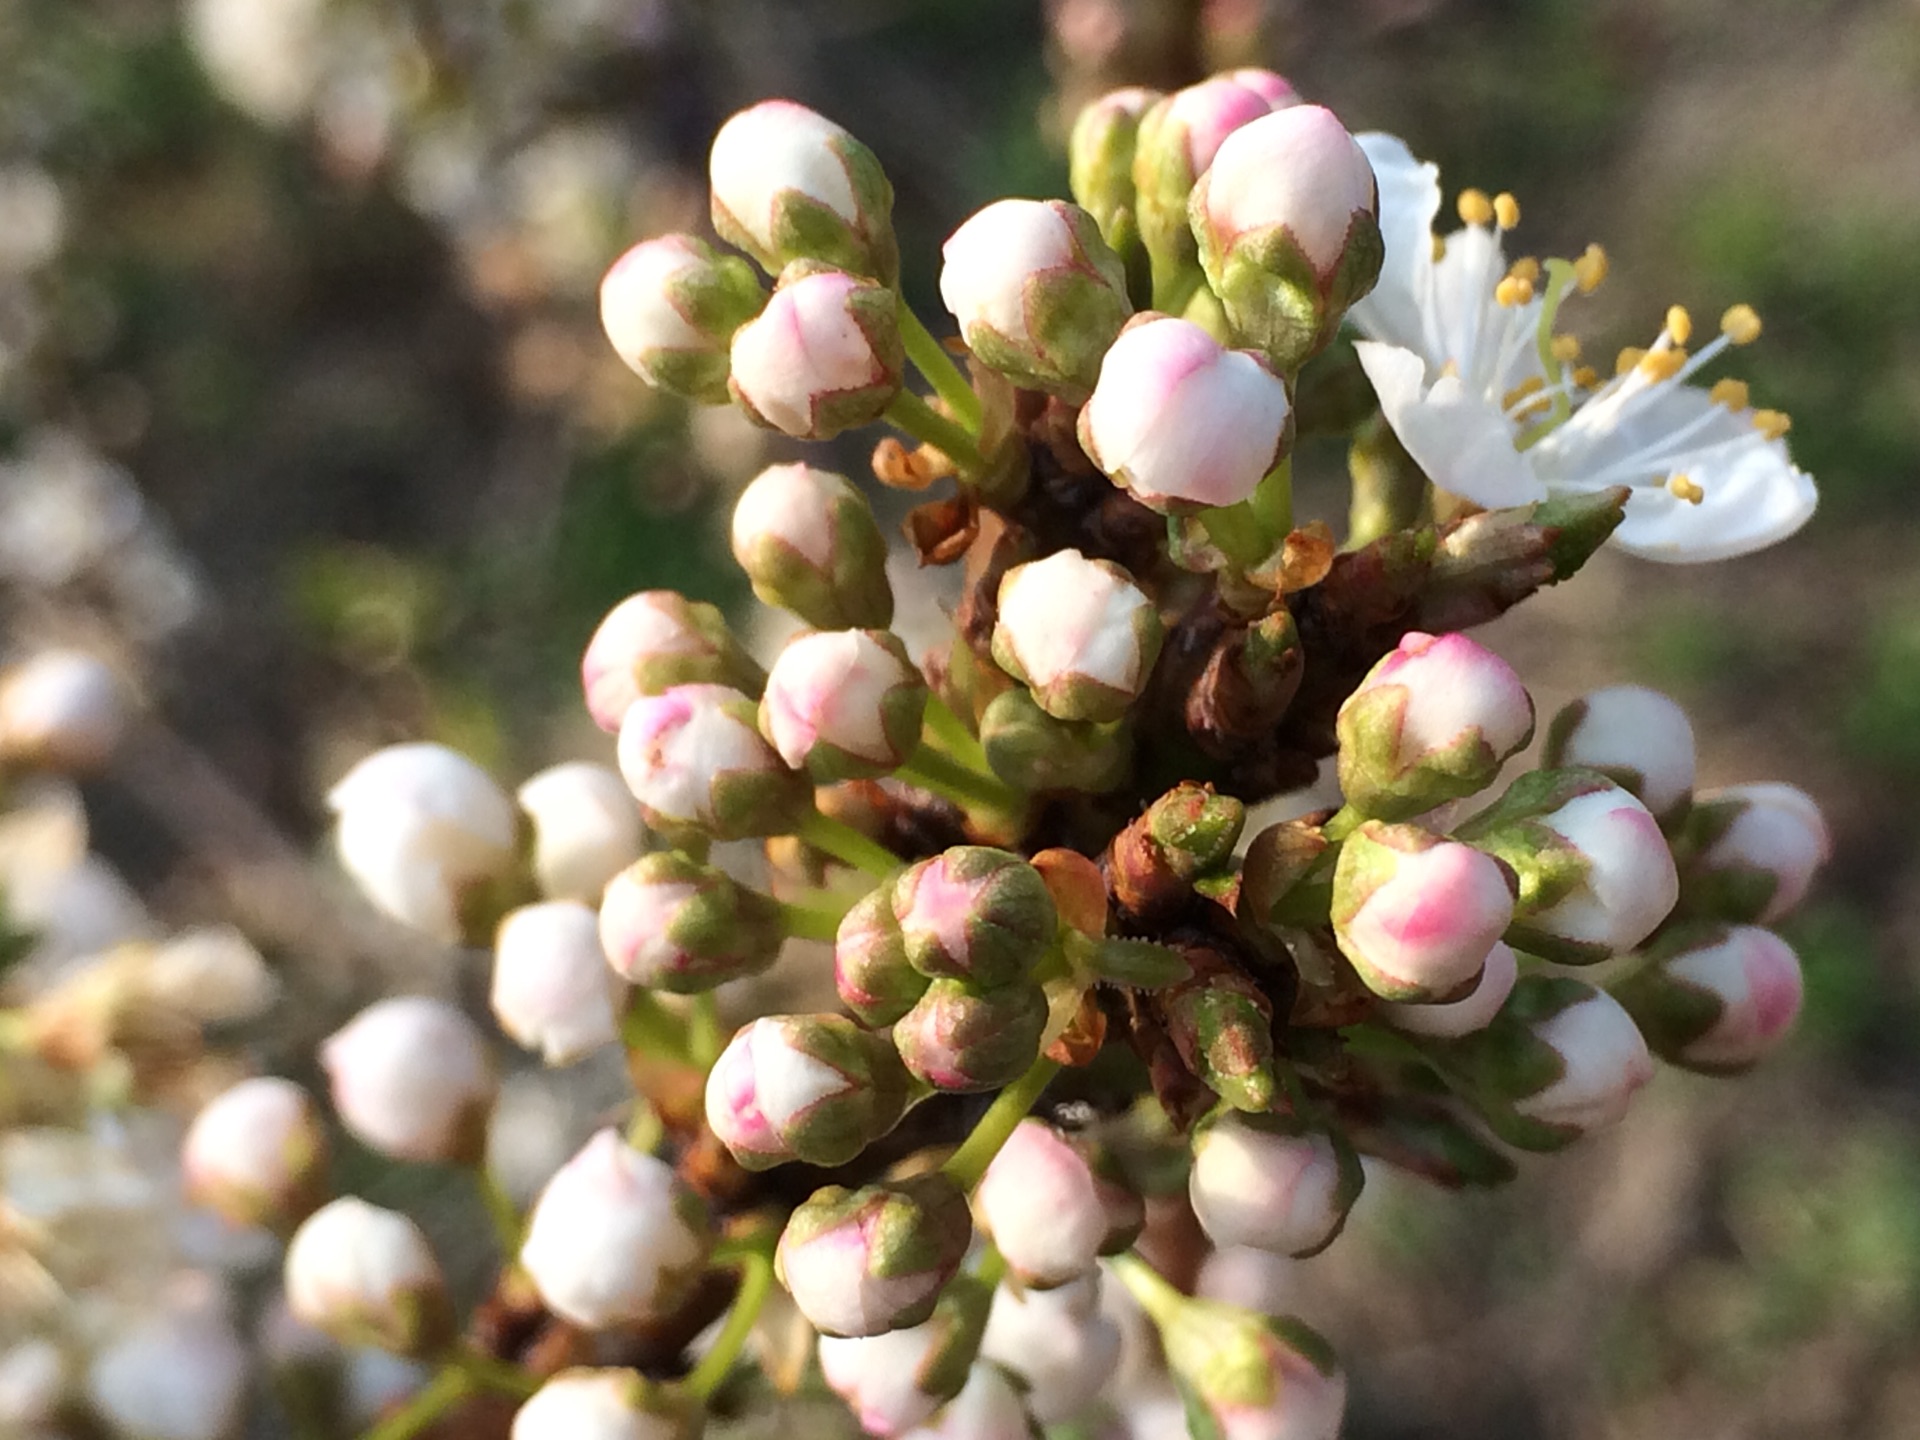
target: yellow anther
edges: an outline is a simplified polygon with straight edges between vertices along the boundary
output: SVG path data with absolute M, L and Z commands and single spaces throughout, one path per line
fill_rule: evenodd
M 1649 354 L 1645 349 L 1637 347 L 1626 347 L 1620 350 L 1616 358 L 1615 375 L 1624 375 L 1635 368 Z
M 1574 273 L 1578 289 L 1584 294 L 1590 294 L 1604 281 L 1608 272 L 1608 261 L 1604 249 L 1597 244 L 1590 244 L 1580 258 L 1573 262 Z
M 1517 276 L 1508 275 L 1497 284 L 1495 292 L 1496 302 L 1503 306 L 1514 307 L 1526 304 L 1532 300 L 1534 295 L 1534 287 L 1531 281 Z
M 1781 438 L 1791 430 L 1791 418 L 1785 412 L 1768 409 L 1761 409 L 1753 412 L 1752 420 L 1755 426 L 1768 440 L 1776 440 Z
M 1639 361 L 1638 369 L 1645 377 L 1656 383 L 1672 379 L 1682 370 L 1688 357 L 1684 348 L 1676 346 L 1666 349 L 1650 351 Z
M 1721 331 L 1736 345 L 1747 344 L 1758 338 L 1762 329 L 1762 322 L 1756 311 L 1749 304 L 1739 303 L 1726 310 L 1721 319 Z
M 1508 272 L 1512 277 L 1526 280 L 1530 283 L 1537 285 L 1543 272 L 1540 263 L 1535 257 L 1523 257 L 1513 263 Z
M 1502 408 L 1510 410 L 1527 397 L 1544 389 L 1544 380 L 1537 376 L 1529 378 L 1506 393 L 1502 399 Z
M 1493 199 L 1493 212 L 1498 225 L 1503 229 L 1511 230 L 1517 227 L 1520 221 L 1520 207 L 1515 197 L 1510 193 L 1502 192 Z
M 1666 331 L 1676 345 L 1685 345 L 1690 339 L 1692 332 L 1692 321 L 1687 309 L 1677 304 L 1670 307 L 1666 313 L 1665 324 Z
M 1578 338 L 1570 334 L 1562 334 L 1553 336 L 1550 345 L 1550 353 L 1557 362 L 1570 363 L 1578 359 L 1581 353 L 1581 344 Z
M 1584 389 L 1597 388 L 1602 378 L 1596 368 L 1590 365 L 1582 365 L 1575 369 L 1572 376 L 1574 384 Z
M 1750 403 L 1749 387 L 1746 382 L 1731 377 L 1718 380 L 1708 393 L 1713 402 L 1736 412 L 1747 410 Z
M 1461 192 L 1457 202 L 1458 213 L 1462 222 L 1468 225 L 1484 226 L 1492 223 L 1495 217 L 1494 205 L 1484 192 L 1478 189 L 1468 189 Z
M 1446 250 L 1446 243 L 1443 237 L 1436 234 L 1432 238 L 1432 259 L 1436 264 L 1444 257 Z
M 1685 474 L 1675 473 L 1668 478 L 1666 488 L 1677 498 L 1687 503 L 1697 505 L 1704 499 L 1704 489 Z

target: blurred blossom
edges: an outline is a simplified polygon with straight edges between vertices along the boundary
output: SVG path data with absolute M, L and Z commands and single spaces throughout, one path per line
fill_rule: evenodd
M 87 1378 L 87 1397 L 118 1434 L 133 1440 L 221 1440 L 233 1431 L 244 1399 L 247 1356 L 233 1325 L 224 1288 L 210 1275 L 190 1272 L 172 1278 L 156 1306 L 109 1342 L 93 1359 Z
M 186 16 L 188 38 L 214 86 L 230 101 L 264 123 L 283 127 L 298 119 L 312 99 L 324 61 L 323 30 L 327 7 L 324 0 L 190 0 Z
M 66 228 L 66 207 L 58 185 L 42 169 L 29 165 L 14 165 L 0 168 L 0 278 L 24 274 L 48 263 L 58 252 L 64 240 Z

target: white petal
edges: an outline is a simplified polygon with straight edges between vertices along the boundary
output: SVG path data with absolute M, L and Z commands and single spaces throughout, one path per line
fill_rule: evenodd
M 1812 477 L 1792 465 L 1783 446 L 1755 434 L 1756 444 L 1732 451 L 1709 463 L 1698 464 L 1685 472 L 1705 493 L 1698 505 L 1679 500 L 1663 487 L 1637 486 L 1629 502 L 1625 520 L 1612 538 L 1620 547 L 1641 558 L 1668 563 L 1692 563 L 1731 558 L 1760 550 L 1792 535 L 1804 525 L 1816 509 L 1817 497 Z
M 1372 131 L 1355 137 L 1371 164 L 1379 187 L 1380 223 L 1385 253 L 1382 271 L 1373 291 L 1350 309 L 1349 318 L 1370 339 L 1419 350 L 1425 337 L 1420 315 L 1431 289 L 1433 224 L 1441 203 L 1438 166 L 1418 161 L 1399 137 Z
M 1437 486 L 1489 508 L 1521 505 L 1545 498 L 1546 490 L 1513 445 L 1513 432 L 1495 403 L 1468 391 L 1456 377 L 1444 376 L 1430 388 L 1424 387 L 1425 363 L 1413 351 L 1371 342 L 1359 342 L 1354 349 L 1376 391 L 1385 417 L 1406 449 Z

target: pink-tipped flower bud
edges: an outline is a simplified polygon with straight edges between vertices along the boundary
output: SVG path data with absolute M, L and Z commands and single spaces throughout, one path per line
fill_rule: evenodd
M 1158 291 L 1161 276 L 1194 269 L 1198 257 L 1195 240 L 1188 224 L 1188 199 L 1196 182 L 1214 162 L 1217 152 L 1232 132 L 1270 113 L 1273 107 L 1264 93 L 1226 76 L 1216 76 L 1162 98 L 1140 118 L 1132 168 L 1139 228 L 1147 248 L 1153 257 Z
M 906 1069 L 937 1090 L 962 1093 L 999 1089 L 1020 1077 L 1036 1058 L 1049 1013 L 1045 994 L 1039 986 L 1024 980 L 987 990 L 956 979 L 935 979 L 909 1012 L 892 1027 L 892 1038 Z
M 518 821 L 512 800 L 478 765 L 447 747 L 429 743 L 407 743 L 384 748 L 356 764 L 328 793 L 327 804 L 337 817 L 337 847 L 341 862 L 374 907 L 397 921 L 442 940 L 454 941 L 469 933 L 489 906 L 492 895 L 519 873 Z
M 1105 722 L 1119 719 L 1145 688 L 1165 635 L 1156 605 L 1123 568 L 1110 561 L 1092 560 L 1071 548 L 1007 570 L 998 590 L 998 614 L 991 642 L 995 663 L 1029 687 L 1038 706 L 1059 720 Z
M 287 1304 L 294 1317 L 348 1344 L 369 1344 L 400 1355 L 421 1356 L 436 1352 L 454 1336 L 453 1316 L 440 1268 L 423 1233 L 409 1217 L 345 1196 L 317 1210 L 295 1232 L 285 1256 L 284 1281 Z
M 1098 1257 L 1127 1247 L 1145 1222 L 1142 1200 L 1125 1187 L 1093 1146 L 1071 1137 L 1039 1119 L 1029 1118 L 1015 1128 L 977 1185 L 973 1203 L 983 1231 L 994 1243 L 1021 1285 L 1041 1289 L 1062 1285 L 1092 1269 Z
M 979 361 L 1022 386 L 1050 391 L 1077 402 L 1090 394 L 1104 354 L 1131 313 L 1123 264 L 1103 237 L 1093 216 L 1067 202 L 1003 199 L 990 204 L 965 221 L 944 244 L 940 290 L 943 302 L 958 321 L 965 341 Z
M 1028 1440 L 1035 1432 L 1020 1390 L 1006 1369 L 990 1362 L 976 1362 L 970 1369 L 961 1392 L 929 1422 L 908 1432 L 903 1440 Z
M 505 916 L 496 936 L 490 1000 L 492 1011 L 502 1030 L 520 1046 L 540 1053 L 546 1065 L 568 1065 L 618 1038 L 618 1007 L 623 987 L 609 970 L 600 939 L 599 918 L 590 906 L 570 899 L 523 906 Z
M 1596 690 L 1563 708 L 1548 727 L 1543 758 L 1548 767 L 1577 766 L 1597 770 L 1636 796 L 1664 824 L 1676 820 L 1692 798 L 1696 757 L 1694 733 L 1684 710 L 1671 698 L 1641 686 L 1621 685 Z
M 1273 71 L 1254 67 L 1243 67 L 1226 72 L 1224 78 L 1246 89 L 1252 90 L 1266 99 L 1270 108 L 1276 111 L 1303 103 L 1298 91 L 1287 79 Z
M 43 768 L 63 773 L 86 774 L 100 769 L 109 760 L 127 726 L 128 704 L 125 690 L 111 668 L 95 655 L 71 649 L 48 649 L 35 654 L 0 673 L 0 764 Z
M 1037 1291 L 1004 1284 L 995 1291 L 980 1350 L 981 1358 L 999 1364 L 1024 1385 L 1026 1406 L 1042 1425 L 1065 1424 L 1081 1414 L 1113 1381 L 1119 1366 L 1123 1338 L 1117 1323 L 1100 1309 L 1101 1272 L 1094 1268 L 1058 1288 Z
M 1285 385 L 1253 351 L 1228 349 L 1198 324 L 1161 315 L 1141 315 L 1125 329 L 1105 355 L 1093 393 L 1077 420 L 1081 447 L 1104 474 L 1150 508 L 1168 515 L 1233 505 L 1249 498 L 1289 444 L 1291 406 Z
M 1787 916 L 1803 902 L 1815 875 L 1831 856 L 1832 839 L 1814 799 L 1793 786 L 1775 782 L 1728 787 L 1700 796 L 1689 830 L 1699 836 L 1700 853 L 1687 874 L 1690 905 L 1718 919 L 1770 924 Z
M 705 1103 L 708 1126 L 743 1166 L 757 1171 L 796 1159 L 825 1168 L 845 1164 L 899 1122 L 907 1097 L 907 1076 L 885 1037 L 863 1030 L 842 1017 L 826 1015 L 762 1016 L 737 1032 L 708 1074 Z
M 806 771 L 818 783 L 875 778 L 897 769 L 918 746 L 929 687 L 897 637 L 883 630 L 839 630 L 801 635 L 788 644 L 772 667 L 760 706 L 760 728 L 789 766 Z
M 754 421 L 797 439 L 824 440 L 880 419 L 901 389 L 904 361 L 895 293 L 887 287 L 845 272 L 798 262 L 784 271 L 762 314 L 741 327 L 733 336 L 729 388 L 733 397 Z
M 823 1188 L 794 1210 L 782 1234 L 776 1254 L 776 1272 L 803 1315 L 821 1333 L 832 1336 L 872 1336 L 922 1323 L 932 1315 L 938 1296 L 957 1270 L 973 1236 L 966 1195 L 944 1175 L 932 1173 L 852 1190 L 836 1186 Z
M 1285 1317 L 1261 1316 L 1209 1301 L 1185 1300 L 1160 1326 L 1168 1367 L 1183 1384 L 1190 1413 L 1200 1409 L 1215 1428 L 1210 1432 L 1231 1440 L 1338 1440 L 1345 1407 L 1346 1381 L 1327 1342 L 1300 1321 Z
M 758 694 L 765 674 L 738 645 L 718 607 L 690 600 L 674 591 L 654 590 L 631 595 L 608 612 L 589 642 L 582 660 L 582 681 L 588 710 L 601 730 L 617 734 L 629 707 L 642 696 L 657 695 L 674 686 L 691 683 L 724 684 L 750 694 Z
M 1590 963 L 1633 949 L 1649 936 L 1674 908 L 1679 887 L 1673 856 L 1655 818 L 1638 799 L 1595 771 L 1571 769 L 1534 771 L 1517 780 L 1497 803 L 1458 829 L 1459 836 L 1503 861 L 1518 875 L 1519 891 L 1509 940 L 1520 949 L 1563 963 Z
M 671 993 L 694 994 L 764 970 L 776 959 L 786 934 L 778 905 L 717 869 L 679 852 L 667 851 L 647 855 L 612 880 L 606 889 L 598 916 L 599 944 L 614 972 L 634 984 Z
M 1515 880 L 1499 861 L 1470 845 L 1442 838 L 1415 825 L 1364 822 L 1342 845 L 1335 872 L 1331 913 L 1336 941 L 1368 988 L 1387 1000 L 1434 1001 L 1450 997 L 1477 978 L 1491 950 L 1513 919 Z
M 821 1336 L 818 1343 L 819 1364 L 827 1385 L 846 1402 L 864 1431 L 871 1436 L 894 1437 L 924 1422 L 962 1390 L 981 1342 L 989 1301 L 987 1287 L 969 1277 L 959 1277 L 943 1291 L 929 1320 L 917 1325 L 865 1337 Z
M 964 979 L 984 988 L 1004 985 L 1028 976 L 1056 938 L 1058 912 L 1044 880 L 1034 867 L 1012 852 L 980 846 L 959 846 L 916 864 L 897 877 L 892 886 L 892 910 L 902 932 L 908 963 L 928 977 Z
M 704 1207 L 664 1162 L 632 1148 L 615 1130 L 601 1130 L 554 1174 L 532 1208 L 519 1260 L 547 1307 L 560 1317 L 590 1330 L 660 1317 L 681 1302 L 704 1269 L 711 1241 Z
M 626 1368 L 576 1368 L 553 1375 L 520 1407 L 513 1420 L 509 1440 L 695 1440 L 700 1432 L 702 1415 L 690 1398 Z
M 767 100 L 733 115 L 716 134 L 710 154 L 713 224 L 722 238 L 748 252 L 772 274 L 798 258 L 825 262 L 891 285 L 898 275 L 898 251 L 891 218 L 892 188 L 874 153 L 847 131 L 808 108 L 787 100 Z
M 446 1002 L 428 997 L 408 996 L 379 1000 L 322 1043 L 318 1060 L 329 1076 L 333 1105 L 348 1130 L 367 1145 L 393 1158 L 427 1162 L 473 1163 L 483 1154 L 488 1117 L 497 1089 L 493 1067 L 479 1031 L 462 1012 Z
M 1634 1095 L 1655 1073 L 1646 1042 L 1628 1012 L 1610 995 L 1580 981 L 1565 977 L 1525 976 L 1518 981 L 1505 1007 L 1488 1028 L 1446 1045 L 1440 1056 L 1501 1141 L 1535 1152 L 1555 1150 L 1623 1118 Z
M 1137 243 L 1139 236 L 1132 171 L 1140 122 L 1147 110 L 1162 97 L 1158 92 L 1133 86 L 1108 93 L 1084 106 L 1075 119 L 1068 145 L 1070 194 L 1098 223 L 1105 238 L 1117 251 Z
M 893 596 L 885 571 L 886 544 L 868 499 L 843 476 L 800 463 L 769 466 L 743 491 L 732 515 L 731 550 L 763 603 L 790 611 L 817 629 L 884 628 L 892 622 Z
M 841 1000 L 862 1023 L 869 1026 L 890 1026 L 911 1010 L 927 988 L 930 980 L 909 962 L 904 935 L 892 907 L 891 887 L 883 885 L 868 893 L 847 912 L 840 925 L 835 940 L 835 984 Z
M 182 1173 L 189 1198 L 237 1225 L 261 1225 L 284 1232 L 316 1209 L 326 1194 L 327 1145 L 323 1122 L 307 1091 L 290 1081 L 272 1076 L 246 1079 L 222 1092 L 201 1109 L 186 1133 L 182 1148 Z
M 1473 794 L 1490 784 L 1506 759 L 1528 744 L 1534 729 L 1533 702 L 1513 669 L 1491 651 L 1459 633 L 1435 636 L 1412 631 L 1373 669 L 1341 707 L 1337 718 L 1339 781 L 1348 804 L 1363 815 L 1388 820 L 1408 820 L 1449 800 Z
M 1365 1180 L 1357 1156 L 1343 1136 L 1268 1117 L 1252 1118 L 1229 1111 L 1195 1135 L 1188 1193 L 1201 1226 L 1217 1247 L 1244 1245 L 1282 1255 L 1302 1257 L 1320 1253 L 1338 1236 Z
M 622 724 L 617 747 L 620 770 L 648 825 L 670 837 L 731 840 L 785 833 L 803 812 L 812 795 L 805 778 L 786 766 L 758 732 L 756 702 L 728 686 L 690 683 L 635 701 Z
M 533 869 L 542 890 L 550 899 L 595 902 L 610 879 L 643 852 L 643 828 L 634 800 L 618 773 L 603 765 L 570 761 L 539 772 L 522 784 L 515 796 L 534 828 Z
M 221 1283 L 208 1273 L 184 1272 L 173 1277 L 152 1307 L 95 1352 L 86 1379 L 86 1396 L 91 1407 L 115 1435 L 134 1440 L 227 1440 L 238 1428 L 246 1402 L 249 1355 L 233 1325 L 228 1298 Z M 60 1433 L 36 1428 L 8 1432 L 30 1437 Z
M 1208 172 L 1193 187 L 1188 214 L 1204 271 L 1236 334 L 1261 347 L 1283 373 L 1292 374 L 1333 339 L 1348 308 L 1374 288 L 1384 257 L 1377 185 L 1365 153 L 1332 112 L 1318 105 L 1291 105 L 1243 126 L 1224 139 Z
M 1614 988 L 1613 992 L 1634 1019 L 1654 1053 L 1676 1065 L 1711 1074 L 1727 1074 L 1749 1068 L 1790 1032 L 1801 1008 L 1804 981 L 1799 960 L 1787 943 L 1768 930 L 1746 924 L 1692 932 L 1658 948 L 1652 963 Z
M 1375 1012 L 1389 1026 L 1404 1033 L 1437 1038 L 1457 1038 L 1486 1028 L 1503 1007 L 1518 977 L 1518 958 L 1510 946 L 1497 941 L 1490 950 L 1479 977 L 1469 994 L 1446 1001 L 1379 1004 Z
M 606 273 L 599 291 L 602 328 L 621 359 L 651 386 L 682 398 L 711 405 L 728 402 L 728 354 L 733 333 L 759 311 L 765 299 L 761 283 L 745 260 L 718 252 L 692 235 L 672 234 L 640 242 L 620 257 Z

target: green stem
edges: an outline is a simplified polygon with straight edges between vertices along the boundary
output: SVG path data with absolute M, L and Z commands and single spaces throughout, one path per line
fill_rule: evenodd
M 1183 264 L 1162 253 L 1150 251 L 1149 256 L 1152 274 L 1153 309 L 1172 316 L 1182 316 L 1204 282 L 1204 276 L 1198 264 Z
M 451 1361 L 476 1387 L 523 1399 L 529 1397 L 540 1388 L 541 1382 L 512 1364 L 470 1349 L 464 1349 Z
M 778 902 L 783 927 L 788 935 L 803 939 L 831 941 L 837 937 L 839 926 L 849 906 L 787 902 Z
M 965 428 L 936 411 L 921 397 L 903 389 L 888 406 L 884 416 L 888 422 L 909 436 L 941 451 L 963 472 L 979 473 L 986 468 L 986 462 L 973 438 Z
M 429 1426 L 446 1411 L 470 1394 L 475 1386 L 472 1378 L 462 1369 L 449 1364 L 403 1406 L 364 1432 L 362 1440 L 409 1440 Z
M 1164 1328 L 1176 1319 L 1181 1308 L 1188 1304 L 1188 1298 L 1155 1270 L 1133 1250 L 1111 1258 L 1108 1262 L 1111 1272 L 1117 1276 L 1157 1326 Z
M 1367 817 L 1349 805 L 1344 806 L 1322 825 L 1321 830 L 1327 840 L 1337 842 L 1343 840 L 1353 832 Z
M 990 1289 L 998 1285 L 1009 1269 L 1008 1263 L 998 1247 L 990 1243 L 985 1245 L 973 1274 L 975 1278 Z
M 1267 537 L 1269 551 L 1283 541 L 1293 528 L 1293 515 L 1291 473 L 1291 455 L 1283 459 L 1261 479 L 1248 503 L 1253 517 L 1259 522 Z
M 690 1056 L 696 1066 L 704 1071 L 710 1069 L 724 1048 L 726 1038 L 720 1018 L 716 999 L 710 991 L 695 996 L 692 1002 L 692 1014 L 688 1040 Z
M 1243 501 L 1232 506 L 1211 508 L 1200 512 L 1199 518 L 1209 538 L 1237 568 L 1244 571 L 1258 565 L 1270 552 L 1263 526 L 1255 515 L 1249 503 Z
M 1025 798 L 995 776 L 978 771 L 923 743 L 895 773 L 898 778 L 944 797 L 965 808 L 977 808 L 1017 814 L 1025 808 Z
M 704 1402 L 722 1383 L 748 1340 L 771 1288 L 773 1277 L 773 1259 L 763 1248 L 755 1248 L 738 1255 L 741 1272 L 740 1286 L 724 1326 L 712 1347 L 684 1381 L 684 1387 L 692 1396 Z
M 899 328 L 907 356 L 949 408 L 955 419 L 971 433 L 978 434 L 981 422 L 980 399 L 951 355 L 901 297 L 898 303 Z
M 479 1195 L 488 1214 L 503 1256 L 510 1262 L 518 1255 L 522 1237 L 522 1221 L 517 1208 L 483 1160 L 472 1168 Z
M 931 741 L 955 760 L 977 771 L 990 774 L 983 746 L 973 732 L 947 704 L 936 696 L 930 696 L 925 709 L 923 723 L 924 733 Z
M 621 1031 L 622 1042 L 627 1048 L 678 1060 L 689 1059 L 686 1027 L 678 1017 L 664 1007 L 655 996 L 643 988 L 635 987 L 630 993 Z
M 822 814 L 816 810 L 803 819 L 791 832 L 800 840 L 849 866 L 862 870 L 878 878 L 885 878 L 900 868 L 903 862 L 889 850 L 842 822 Z
M 1060 1068 L 1059 1062 L 1040 1056 L 1026 1073 L 999 1094 L 968 1137 L 942 1166 L 942 1173 L 964 1190 L 971 1190 L 978 1182 L 995 1156 Z

